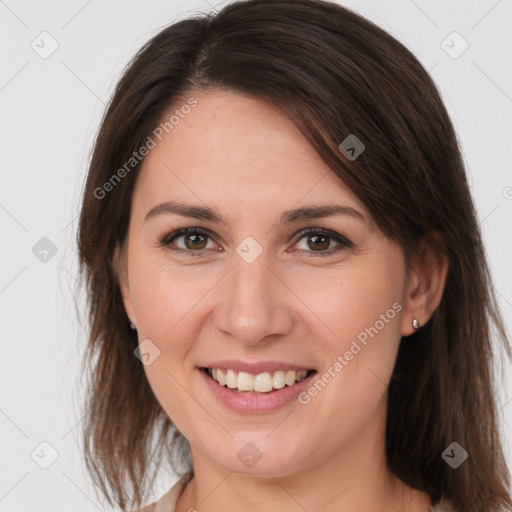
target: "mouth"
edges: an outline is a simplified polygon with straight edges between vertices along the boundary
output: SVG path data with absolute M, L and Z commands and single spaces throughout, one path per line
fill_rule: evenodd
M 234 393 L 245 395 L 270 395 L 286 388 L 290 388 L 298 385 L 306 380 L 310 379 L 317 371 L 313 369 L 307 370 L 281 370 L 270 372 L 264 372 L 256 374 L 240 371 L 228 368 L 215 368 L 201 367 L 200 370 L 212 381 L 224 388 Z

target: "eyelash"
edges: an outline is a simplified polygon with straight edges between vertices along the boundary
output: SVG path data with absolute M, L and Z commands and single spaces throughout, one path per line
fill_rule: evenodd
M 324 257 L 329 256 L 337 252 L 343 248 L 352 248 L 353 244 L 349 240 L 335 232 L 321 228 L 308 228 L 301 231 L 296 235 L 296 239 L 294 245 L 307 235 L 318 234 L 327 236 L 341 245 L 325 251 L 318 251 L 315 255 L 315 251 L 305 251 L 309 257 Z M 169 246 L 175 239 L 188 234 L 196 234 L 208 237 L 213 240 L 212 235 L 206 230 L 199 228 L 190 227 L 192 228 L 185 228 L 174 231 L 166 235 L 159 241 L 161 246 L 171 250 L 183 253 L 187 256 L 194 256 L 192 257 L 202 256 L 205 249 L 195 251 L 179 248 L 177 249 Z

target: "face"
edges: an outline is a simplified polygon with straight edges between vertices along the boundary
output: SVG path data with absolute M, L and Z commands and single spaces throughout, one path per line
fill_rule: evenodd
M 287 475 L 317 465 L 354 446 L 357 439 L 384 429 L 388 384 L 404 327 L 406 280 L 403 251 L 376 228 L 363 205 L 333 173 L 290 121 L 262 102 L 233 92 L 213 92 L 194 96 L 198 103 L 147 154 L 134 191 L 128 236 L 122 251 L 121 283 L 125 308 L 136 324 L 141 351 L 148 354 L 144 368 L 153 392 L 172 421 L 190 442 L 192 451 L 231 471 L 259 474 Z M 329 206 L 340 207 L 327 215 L 317 209 Z M 182 204 L 180 212 L 170 205 Z M 213 369 L 210 376 L 203 368 Z

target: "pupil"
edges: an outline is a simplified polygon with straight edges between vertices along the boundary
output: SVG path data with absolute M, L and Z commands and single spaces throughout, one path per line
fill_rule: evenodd
M 201 249 L 205 247 L 200 246 L 201 242 L 200 238 L 201 239 L 203 239 L 202 241 L 204 244 L 204 238 L 202 235 L 196 234 L 192 234 L 186 236 L 187 241 L 192 241 L 193 247 L 193 248 L 197 248 Z M 200 241 L 199 242 L 199 243 L 196 242 Z
M 315 242 L 312 242 L 316 245 L 310 248 L 317 249 L 324 249 L 328 248 L 329 244 L 328 240 L 330 238 L 324 235 L 314 235 L 310 237 L 311 240 L 315 240 Z M 319 239 L 323 239 L 324 243 L 319 245 L 316 244 L 316 243 Z M 327 243 L 324 242 L 328 241 L 327 242 Z

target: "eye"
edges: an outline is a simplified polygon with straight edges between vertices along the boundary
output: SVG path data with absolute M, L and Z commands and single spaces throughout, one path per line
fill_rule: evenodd
M 160 245 L 167 247 L 172 250 L 177 251 L 184 252 L 188 255 L 195 256 L 200 256 L 202 250 L 207 249 L 208 239 L 212 240 L 210 234 L 203 230 L 196 228 L 185 228 L 173 232 L 167 235 L 160 241 Z M 176 244 L 176 240 L 178 240 L 183 238 L 184 247 L 173 248 L 170 244 Z
M 306 248 L 299 249 L 307 254 L 309 257 L 328 256 L 345 248 L 350 248 L 354 246 L 349 240 L 335 232 L 320 228 L 309 228 L 302 231 L 298 234 L 294 245 L 298 244 L 302 239 L 306 239 Z M 169 248 L 174 251 L 181 252 L 188 256 L 199 256 L 203 255 L 203 251 L 209 248 L 216 250 L 215 243 L 213 247 L 208 247 L 208 240 L 213 242 L 211 234 L 205 230 L 197 228 L 184 228 L 175 231 L 163 237 L 160 241 L 160 246 Z M 180 247 L 176 242 L 182 238 L 184 246 Z M 331 245 L 332 241 L 336 242 L 338 245 L 333 248 Z M 177 244 L 177 248 L 172 246 Z
M 348 239 L 334 232 L 320 228 L 309 228 L 309 229 L 301 231 L 295 244 L 306 238 L 306 248 L 300 250 L 305 250 L 308 256 L 309 257 L 328 256 L 345 248 L 350 248 L 354 246 Z M 333 248 L 332 248 L 331 244 L 332 240 L 339 244 Z

